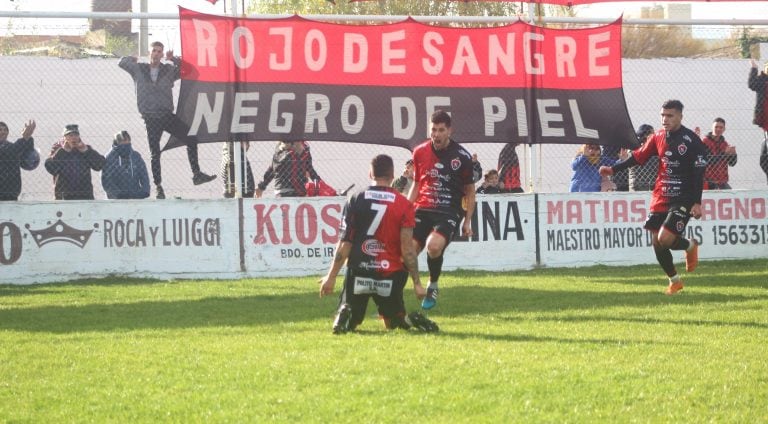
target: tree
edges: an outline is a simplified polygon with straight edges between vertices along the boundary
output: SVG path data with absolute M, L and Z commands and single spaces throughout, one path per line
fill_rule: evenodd
M 328 15 L 344 15 L 427 16 L 507 16 L 512 17 L 517 16 L 522 9 L 519 3 L 509 2 L 464 2 L 420 0 L 380 0 L 349 2 L 348 0 L 339 0 L 335 3 L 323 0 L 281 0 L 273 2 L 264 2 L 256 0 L 252 0 L 247 13 L 271 14 Z M 471 26 L 462 22 L 461 26 Z
M 693 38 L 688 27 L 661 25 L 624 25 L 622 35 L 622 58 L 687 57 L 697 56 L 707 51 L 708 47 L 705 41 Z

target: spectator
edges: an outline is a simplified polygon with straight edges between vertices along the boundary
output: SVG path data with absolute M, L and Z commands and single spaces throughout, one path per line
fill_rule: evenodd
M 322 179 L 315 170 L 312 163 L 312 158 L 309 146 L 305 141 L 295 141 L 293 142 L 278 142 L 271 164 L 264 175 L 262 181 L 258 183 L 254 196 L 258 198 L 262 198 L 263 192 L 271 181 L 275 179 L 275 197 L 301 197 L 306 196 L 306 182 Z
M 737 160 L 736 147 L 728 144 L 723 135 L 725 128 L 725 119 L 718 117 L 714 119 L 712 126 L 712 131 L 705 136 L 702 141 L 706 146 L 709 152 L 705 177 L 705 189 L 731 189 L 729 183 L 728 166 L 736 166 Z
M 164 53 L 164 47 L 162 43 L 156 41 L 151 44 L 151 51 L 149 57 L 149 63 L 138 63 L 138 59 L 134 56 L 122 57 L 118 65 L 132 76 L 135 86 L 138 109 L 145 123 L 151 156 L 151 165 L 154 182 L 156 186 L 156 198 L 165 199 L 165 193 L 162 185 L 160 140 L 164 131 L 168 132 L 186 144 L 188 160 L 193 174 L 193 184 L 198 185 L 212 181 L 215 177 L 201 172 L 199 165 L 197 139 L 188 136 L 189 128 L 174 112 L 173 95 L 172 91 L 175 81 L 180 79 L 180 71 L 181 57 L 173 57 L 173 52 L 169 50 L 164 56 L 173 64 L 167 64 L 160 63 Z
M 392 182 L 392 187 L 402 194 L 407 195 L 410 189 L 413 184 L 414 176 L 414 170 L 413 159 L 408 159 L 405 164 L 405 167 L 402 174 Z
M 762 142 L 761 152 L 759 158 L 760 167 L 766 175 L 768 179 L 768 136 Z
M 483 182 L 479 188 L 477 189 L 476 193 L 481 194 L 497 194 L 505 192 L 503 184 L 499 180 L 499 174 L 497 170 L 493 169 L 485 173 Z
M 499 177 L 505 192 L 516 193 L 523 193 L 520 177 L 520 168 L 519 159 L 516 150 L 518 143 L 507 143 L 502 149 L 499 155 L 498 162 L 498 169 Z
M 127 131 L 122 131 L 114 135 L 112 149 L 106 156 L 104 168 L 101 174 L 102 187 L 106 193 L 108 199 L 143 199 L 150 196 L 150 186 L 147 168 L 143 159 L 139 153 L 132 149 L 131 138 Z
M 333 328 L 334 333 L 343 333 L 354 330 L 364 320 L 369 298 L 373 299 L 387 329 L 408 329 L 413 327 L 426 332 L 438 331 L 438 326 L 416 311 L 406 316 L 403 293 L 409 274 L 412 278 L 417 298 L 423 298 L 426 293 L 420 282 L 417 253 L 412 242 L 413 229 L 415 225 L 414 209 L 407 199 L 390 186 L 394 176 L 394 165 L 390 156 L 378 155 L 372 159 L 369 175 L 375 184 L 349 198 L 343 210 L 340 233 L 335 255 L 327 275 L 320 280 L 320 297 L 333 293 L 336 277 L 342 266 L 346 264 L 346 275 Z
M 66 126 L 63 133 L 63 139 L 53 145 L 50 156 L 45 162 L 45 168 L 54 178 L 55 200 L 94 200 L 91 170 L 100 171 L 104 166 L 106 159 L 91 147 L 83 142 L 80 136 L 78 125 L 72 124 Z
M 475 153 L 476 154 L 472 154 L 472 159 L 473 183 L 477 183 L 479 181 L 483 178 L 483 169 L 478 159 L 478 155 Z
M 241 195 L 249 198 L 254 196 L 255 192 L 255 181 L 251 166 L 246 155 L 250 147 L 250 142 L 225 142 L 222 148 L 222 161 L 220 174 L 224 183 L 224 191 L 223 193 L 225 198 L 231 198 L 235 197 L 235 175 L 234 148 L 236 144 L 239 145 L 241 160 L 240 170 L 245 169 L 245 175 L 242 180 Z
M 756 99 L 753 118 L 753 123 L 763 129 L 768 137 L 768 62 L 766 63 L 764 71 L 758 74 L 758 63 L 753 59 L 751 59 L 751 67 L 748 82 L 748 87 L 756 93 Z
M 584 144 L 578 149 L 577 154 L 572 162 L 571 167 L 574 172 L 571 181 L 570 188 L 570 192 L 600 192 L 602 188 L 602 179 L 598 171 L 600 166 L 609 166 L 615 164 L 616 161 L 602 156 L 600 146 L 596 144 Z
M 21 136 L 17 141 L 13 142 L 8 141 L 9 128 L 5 122 L 0 122 L 0 201 L 17 201 L 21 191 L 22 183 L 21 180 L 21 169 L 31 170 L 35 168 L 39 165 L 39 155 L 34 147 L 34 140 L 32 136 L 36 127 L 36 121 L 30 120 L 25 125 Z M 35 164 L 35 154 L 37 159 Z
M 656 156 L 652 156 L 642 165 L 635 165 L 629 169 L 629 183 L 631 191 L 651 191 L 654 185 L 657 177 L 659 163 L 659 158 Z M 639 143 L 639 150 L 647 140 L 655 131 L 651 125 L 645 124 L 641 124 L 636 133 Z

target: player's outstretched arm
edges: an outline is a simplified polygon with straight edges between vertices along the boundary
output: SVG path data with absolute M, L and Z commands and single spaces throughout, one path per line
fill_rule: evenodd
M 328 273 L 317 282 L 320 284 L 320 297 L 334 293 L 333 292 L 336 278 L 341 268 L 348 258 L 351 251 L 352 243 L 340 240 L 339 241 L 336 247 L 336 251 Z

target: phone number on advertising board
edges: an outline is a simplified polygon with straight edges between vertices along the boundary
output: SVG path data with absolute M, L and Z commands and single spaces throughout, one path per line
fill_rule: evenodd
M 718 225 L 712 227 L 715 245 L 759 244 L 766 244 L 768 237 L 768 225 L 753 225 Z

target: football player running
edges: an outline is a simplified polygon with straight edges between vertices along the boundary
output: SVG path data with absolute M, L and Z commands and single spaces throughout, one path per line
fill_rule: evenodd
M 670 250 L 681 250 L 685 252 L 686 272 L 693 272 L 698 265 L 698 241 L 684 238 L 686 226 L 690 218 L 700 218 L 702 193 L 708 151 L 699 137 L 694 132 L 681 124 L 683 105 L 679 100 L 667 100 L 662 106 L 661 113 L 662 129 L 653 133 L 641 147 L 631 153 L 627 159 L 612 166 L 602 166 L 599 171 L 603 177 L 638 164 L 642 165 L 651 157 L 658 156 L 660 161 L 656 180 L 652 193 L 649 215 L 644 226 L 652 235 L 652 244 L 657 261 L 670 279 L 665 294 L 672 295 L 683 289 L 683 281 L 676 270 Z
M 416 210 L 416 226 L 414 230 L 414 241 L 418 252 L 426 247 L 427 261 L 430 278 L 426 296 L 422 302 L 422 308 L 427 310 L 436 306 L 438 291 L 438 282 L 442 269 L 444 252 L 463 220 L 461 228 L 462 234 L 468 237 L 472 236 L 471 221 L 475 206 L 475 181 L 473 177 L 473 163 L 471 154 L 451 138 L 452 130 L 451 116 L 446 111 L 438 110 L 431 115 L 431 137 L 415 148 L 413 155 L 414 167 L 414 183 L 408 195 L 409 200 L 414 203 Z

